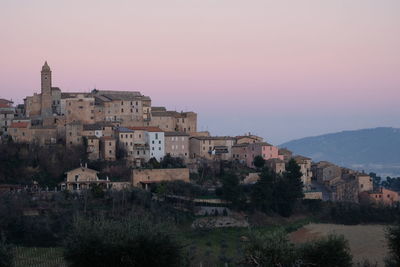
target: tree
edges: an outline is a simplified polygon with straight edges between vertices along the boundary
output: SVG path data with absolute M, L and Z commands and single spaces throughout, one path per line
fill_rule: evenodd
M 167 154 L 162 160 L 160 163 L 161 168 L 184 168 L 186 167 L 184 162 L 182 158 L 178 157 L 173 157 L 169 154 Z
M 301 179 L 302 175 L 300 167 L 295 160 L 291 159 L 287 164 L 286 171 L 283 175 L 282 179 L 278 179 L 275 189 L 275 197 L 276 202 L 275 209 L 279 214 L 285 217 L 289 216 L 293 213 L 294 207 L 298 200 L 302 199 L 304 197 L 303 190 L 303 184 Z
M 390 267 L 388 266 L 399 266 L 400 264 L 400 224 L 397 225 L 392 227 L 387 228 L 386 237 L 388 241 L 389 252 L 390 256 L 387 260 L 386 266 Z
M 272 172 L 268 169 L 264 168 L 260 174 L 260 178 L 257 182 L 252 188 L 251 195 L 251 201 L 254 207 L 255 207 L 266 213 L 271 212 L 273 208 L 274 198 L 274 194 L 276 179 L 276 174 Z
M 242 191 L 240 186 L 239 177 L 233 172 L 227 172 L 222 178 L 222 195 L 224 199 L 230 201 L 235 206 L 239 206 L 243 200 L 243 196 Z
M 72 230 L 64 243 L 65 247 L 65 257 L 72 267 L 89 266 L 97 266 L 101 267 L 112 266 L 181 266 L 185 260 L 181 244 L 174 238 L 172 229 L 167 224 L 156 224 L 149 218 L 135 216 L 118 221 L 107 219 L 94 219 L 90 220 L 82 217 L 76 219 L 73 225 Z
M 263 168 L 265 164 L 265 160 L 264 159 L 262 156 L 259 155 L 255 157 L 253 161 L 254 166 L 259 169 Z
M 155 157 L 151 157 L 153 158 L 150 158 L 147 164 L 149 168 L 160 168 L 160 164 Z

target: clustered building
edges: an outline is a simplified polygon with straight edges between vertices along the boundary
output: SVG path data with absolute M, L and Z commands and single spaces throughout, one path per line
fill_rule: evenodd
M 311 159 L 300 155 L 293 155 L 291 151 L 271 145 L 258 136 L 249 133 L 241 136 L 212 136 L 207 132 L 197 132 L 197 115 L 194 111 L 184 112 L 170 111 L 163 107 L 152 107 L 151 98 L 136 91 L 114 91 L 94 89 L 90 92 L 64 92 L 52 84 L 52 72 L 46 61 L 41 70 L 41 92 L 25 98 L 23 105 L 14 106 L 11 100 L 0 99 L 0 136 L 8 136 L 18 143 L 35 143 L 40 145 L 64 144 L 68 148 L 85 145 L 89 160 L 100 160 L 113 161 L 120 157 L 124 158 L 133 166 L 139 167 L 154 157 L 159 162 L 168 154 L 174 157 L 180 157 L 188 163 L 193 163 L 196 159 L 236 161 L 250 168 L 255 168 L 254 159 L 261 156 L 265 161 L 265 165 L 275 172 L 282 174 L 288 161 L 293 158 L 301 168 L 305 193 L 310 198 L 323 198 L 323 190 L 315 190 L 313 182 L 325 189 L 329 199 L 337 201 L 350 201 L 357 202 L 361 193 L 368 194 L 372 199 L 386 203 L 392 203 L 398 200 L 398 196 L 389 192 L 385 189 L 373 190 L 372 179 L 368 175 L 340 167 L 328 162 L 313 163 Z M 95 172 L 87 170 L 85 178 L 74 178 L 77 174 L 71 173 L 67 187 L 86 186 L 88 181 L 105 184 L 109 183 L 98 179 Z M 140 182 L 143 187 L 147 184 L 142 178 L 148 173 L 139 171 L 136 175 L 142 177 Z M 248 180 L 254 181 L 258 175 L 250 175 Z M 83 173 L 84 168 L 79 168 L 75 170 Z

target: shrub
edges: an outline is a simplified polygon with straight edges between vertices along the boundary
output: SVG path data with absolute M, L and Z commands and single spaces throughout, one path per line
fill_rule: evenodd
M 389 253 L 389 257 L 386 262 L 387 267 L 388 266 L 399 266 L 400 264 L 400 224 L 395 226 L 387 228 L 387 230 L 386 237 L 388 241 Z
M 320 239 L 315 241 L 306 243 L 299 247 L 298 252 L 298 256 L 306 266 L 344 267 L 352 266 L 352 257 L 348 243 L 343 236 L 329 235 L 328 237 Z
M 7 267 L 12 266 L 13 259 L 13 255 L 12 248 L 9 244 L 8 245 L 5 238 L 4 235 L 1 235 L 0 238 L 0 267 Z
M 148 218 L 133 218 L 124 219 L 120 221 L 103 219 L 94 219 L 90 220 L 83 218 L 77 218 L 74 223 L 71 232 L 65 242 L 65 258 L 73 267 L 86 266 L 180 266 L 184 261 L 182 248 L 179 242 L 172 236 L 170 227 L 165 224 L 157 224 L 153 222 Z
M 268 234 L 262 233 L 254 233 L 250 235 L 250 241 L 245 250 L 245 262 L 250 265 L 259 266 L 291 266 L 295 261 L 295 247 L 291 244 L 290 244 L 284 231 L 276 231 Z

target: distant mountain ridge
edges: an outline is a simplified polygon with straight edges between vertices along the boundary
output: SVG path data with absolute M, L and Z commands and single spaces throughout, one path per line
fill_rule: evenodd
M 345 131 L 317 136 L 298 139 L 281 144 L 280 147 L 285 147 L 297 154 L 299 154 L 310 157 L 315 161 L 327 160 L 339 165 L 356 169 L 375 172 L 382 175 L 400 176 L 400 129 L 388 127 L 378 127 L 380 128 L 365 129 L 349 131 Z

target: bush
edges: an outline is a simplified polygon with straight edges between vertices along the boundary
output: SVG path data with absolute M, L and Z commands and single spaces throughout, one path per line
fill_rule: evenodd
M 253 233 L 250 237 L 250 241 L 245 250 L 245 262 L 250 265 L 259 266 L 291 266 L 295 261 L 295 247 L 291 244 L 290 244 L 284 231 L 275 231 L 275 232 L 266 234 L 264 233 Z
M 170 227 L 164 224 L 157 224 L 153 222 L 147 217 L 143 218 L 131 217 L 120 221 L 103 219 L 94 219 L 90 220 L 83 218 L 77 218 L 74 223 L 71 232 L 65 242 L 65 257 L 71 266 L 77 267 L 82 266 L 149 266 L 180 266 L 184 261 L 182 247 L 178 241 L 172 236 Z
M 348 243 L 343 236 L 329 235 L 328 237 L 324 238 L 311 242 L 306 243 L 298 248 L 298 253 L 299 257 L 303 263 L 307 266 L 343 267 L 352 266 L 352 257 Z
M 8 245 L 5 238 L 4 235 L 1 235 L 0 238 L 0 267 L 7 267 L 12 266 L 13 259 L 13 255 L 12 248 L 9 244 Z
M 400 264 L 400 224 L 395 226 L 388 228 L 386 235 L 387 241 L 388 239 L 389 255 L 390 255 L 386 262 L 387 267 L 388 266 L 399 266 Z
M 303 244 L 297 247 L 288 241 L 285 231 L 280 230 L 268 234 L 262 233 L 255 233 L 250 236 L 250 241 L 245 250 L 245 260 L 246 265 L 255 266 L 313 266 L 336 267 L 343 267 L 352 266 L 352 258 L 348 244 L 344 238 L 340 236 L 331 235 L 325 238 Z

